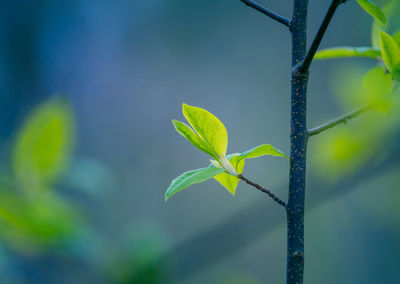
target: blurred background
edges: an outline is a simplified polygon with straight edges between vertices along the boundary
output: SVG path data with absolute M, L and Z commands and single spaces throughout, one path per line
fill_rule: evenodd
M 0 283 L 284 283 L 286 260 L 285 213 L 273 201 L 241 182 L 235 197 L 213 180 L 193 186 L 164 203 L 164 194 L 172 179 L 186 171 L 208 165 L 208 158 L 174 131 L 171 119 L 183 120 L 181 103 L 203 107 L 218 116 L 227 128 L 229 136 L 228 153 L 242 152 L 260 144 L 271 144 L 289 154 L 290 36 L 285 28 L 242 4 L 239 0 L 129 0 L 109 1 L 71 0 L 3 1 L 0 22 Z M 397 271 L 400 264 L 400 203 L 399 182 L 400 148 L 397 143 L 400 134 L 398 109 L 394 106 L 387 110 L 373 110 L 358 118 L 312 139 L 309 146 L 306 229 L 306 283 L 398 283 Z M 309 125 L 313 127 L 359 106 L 361 101 L 351 89 L 376 62 L 369 59 L 343 59 L 315 62 L 312 67 L 309 88 Z M 369 46 L 372 20 L 353 0 L 340 8 L 321 46 Z M 271 189 L 286 200 L 289 163 L 284 159 L 268 157 L 248 162 L 244 171 L 247 177 Z M 331 0 L 310 1 L 309 32 L 313 36 Z M 282 15 L 290 17 L 292 1 L 259 1 Z

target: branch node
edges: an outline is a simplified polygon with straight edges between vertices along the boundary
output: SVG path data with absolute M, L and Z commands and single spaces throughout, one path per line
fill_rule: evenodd
M 305 73 L 309 69 L 311 64 L 318 49 L 323 38 L 332 19 L 337 9 L 341 4 L 346 2 L 348 0 L 332 0 L 331 4 L 324 18 L 314 39 L 312 44 L 303 61 L 298 68 L 300 73 Z

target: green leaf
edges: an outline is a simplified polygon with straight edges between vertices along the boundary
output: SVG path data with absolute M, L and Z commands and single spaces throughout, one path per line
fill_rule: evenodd
M 361 7 L 375 19 L 381 23 L 381 24 L 386 25 L 386 17 L 384 13 L 373 1 L 369 0 L 357 0 L 357 1 Z
M 183 113 L 185 117 L 196 132 L 210 147 L 213 151 L 217 157 L 221 157 L 225 155 L 227 150 L 228 138 L 227 132 L 225 127 L 219 119 L 209 112 L 201 108 L 197 107 L 190 106 L 186 104 L 183 104 Z
M 18 133 L 13 153 L 13 168 L 18 182 L 25 188 L 43 187 L 54 181 L 65 168 L 68 163 L 72 149 L 74 137 L 74 123 L 73 114 L 70 106 L 62 97 L 57 97 L 46 102 L 37 108 L 29 117 Z
M 381 56 L 381 54 L 380 50 L 375 48 L 369 47 L 359 47 L 355 48 L 351 47 L 339 47 L 335 48 L 331 48 L 322 50 L 316 53 L 315 58 L 316 59 L 329 59 L 338 58 L 357 57 L 361 57 L 374 58 L 375 59 Z
M 200 183 L 212 178 L 217 175 L 225 171 L 221 168 L 217 168 L 211 164 L 209 167 L 205 168 L 198 169 L 187 172 L 181 175 L 177 178 L 173 180 L 171 184 L 167 190 L 165 196 L 165 202 L 172 196 L 188 187 L 193 184 Z
M 382 31 L 380 31 L 380 41 L 382 56 L 383 61 L 384 61 L 386 67 L 392 74 L 393 78 L 397 80 L 399 79 L 398 75 L 400 68 L 400 48 L 398 44 L 396 43 L 395 39 L 388 34 Z
M 400 47 L 400 31 L 397 31 L 393 36 L 393 38 Z
M 377 66 L 366 73 L 362 81 L 364 92 L 372 94 L 375 96 L 382 97 L 392 92 L 393 84 L 390 74 L 388 74 L 383 66 Z
M 243 169 L 245 165 L 245 159 L 254 158 L 260 157 L 266 155 L 289 158 L 285 154 L 276 148 L 271 145 L 267 144 L 263 144 L 240 154 L 232 154 L 227 156 L 227 158 L 232 165 L 236 170 L 239 175 L 243 173 Z M 229 191 L 234 196 L 239 180 L 239 178 L 228 174 L 224 172 L 216 176 L 215 179 Z
M 172 120 L 173 124 L 177 132 L 187 139 L 190 142 L 199 149 L 213 157 L 214 159 L 218 159 L 214 152 L 206 142 L 192 130 L 189 126 L 182 122 L 176 120 Z
M 375 48 L 380 48 L 379 33 L 380 30 L 386 31 L 387 24 L 383 24 L 378 21 L 378 20 L 374 19 L 372 26 L 371 33 L 371 38 L 372 46 Z M 381 9 L 385 15 L 387 20 L 387 22 L 391 20 L 393 16 L 398 0 L 393 0 L 395 1 L 391 1 L 385 5 Z
M 238 156 L 240 160 L 241 159 L 255 158 L 260 157 L 266 155 L 281 157 L 285 157 L 285 158 L 289 159 L 283 152 L 269 144 L 265 144 L 258 146 L 245 152 L 244 152 Z

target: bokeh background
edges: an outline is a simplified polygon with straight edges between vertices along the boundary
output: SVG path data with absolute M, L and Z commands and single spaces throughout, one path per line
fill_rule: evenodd
M 258 192 L 241 183 L 234 198 L 215 181 L 193 186 L 164 203 L 164 194 L 172 179 L 185 171 L 209 165 L 208 158 L 174 131 L 170 119 L 182 120 L 181 103 L 203 107 L 218 116 L 228 129 L 229 139 L 228 152 L 241 152 L 267 142 L 289 153 L 290 36 L 284 27 L 255 12 L 237 0 L 126 0 L 110 1 L 70 0 L 2 1 L 0 16 L 0 151 L 1 155 L 0 246 L 0 283 L 284 283 L 286 260 L 285 214 L 280 207 Z M 358 119 L 312 139 L 309 148 L 306 227 L 306 283 L 398 283 L 400 224 L 399 164 L 400 160 L 398 112 L 371 111 Z M 15 160 L 18 142 L 33 113 L 54 103 L 66 107 L 73 117 L 66 125 L 73 126 L 65 135 L 70 149 L 56 176 L 44 186 L 34 186 L 32 179 L 20 180 Z M 312 65 L 309 89 L 309 126 L 316 126 L 353 108 L 345 82 L 377 64 L 369 59 L 342 59 L 317 62 Z M 337 13 L 321 46 L 370 46 L 371 18 L 358 7 L 355 1 L 349 1 Z M 247 177 L 271 189 L 285 200 L 287 195 L 288 162 L 284 159 L 269 157 L 248 161 L 244 172 Z M 310 1 L 309 32 L 314 35 L 330 1 Z M 290 17 L 292 1 L 261 1 L 283 15 Z M 46 155 L 52 150 L 45 147 L 40 153 Z

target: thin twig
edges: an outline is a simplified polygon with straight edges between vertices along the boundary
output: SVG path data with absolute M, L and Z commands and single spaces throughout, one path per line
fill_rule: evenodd
M 308 130 L 308 136 L 310 137 L 318 134 L 324 131 L 334 127 L 342 123 L 345 123 L 349 120 L 356 117 L 361 114 L 368 110 L 369 110 L 374 106 L 370 105 L 366 105 L 368 106 L 361 107 L 347 114 L 337 118 L 319 126 L 312 129 Z
M 306 73 L 309 69 L 313 59 L 326 32 L 327 29 L 337 9 L 342 3 L 346 2 L 346 0 L 332 0 L 331 4 L 320 27 L 306 56 L 302 63 L 299 66 L 297 70 L 302 74 Z
M 290 23 L 289 19 L 285 18 L 270 10 L 251 0 L 239 0 L 242 2 L 246 5 L 253 8 L 258 11 L 264 14 L 278 22 L 288 27 L 289 27 Z
M 266 193 L 268 195 L 276 202 L 280 205 L 284 207 L 286 207 L 286 202 L 283 201 L 273 193 L 267 189 L 249 180 L 242 175 L 240 175 L 237 177 L 244 181 L 248 184 L 256 188 L 262 192 Z

